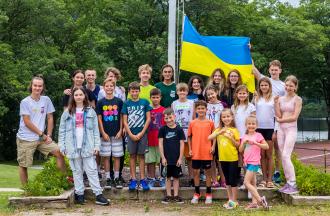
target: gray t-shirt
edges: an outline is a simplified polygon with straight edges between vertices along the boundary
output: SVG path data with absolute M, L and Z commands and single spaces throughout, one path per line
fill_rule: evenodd
M 29 116 L 31 121 L 39 130 L 43 131 L 45 130 L 45 126 L 46 118 L 47 114 L 55 112 L 55 109 L 49 97 L 47 96 L 41 96 L 39 101 L 36 101 L 31 98 L 31 96 L 28 96 L 21 101 L 20 106 L 20 120 L 19 129 L 17 135 L 18 138 L 22 140 L 29 141 L 37 141 L 39 138 L 38 134 L 35 133 L 30 130 L 25 124 L 23 120 L 23 115 L 27 115 Z

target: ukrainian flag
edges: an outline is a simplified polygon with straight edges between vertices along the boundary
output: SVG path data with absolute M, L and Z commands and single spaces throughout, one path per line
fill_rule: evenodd
M 245 37 L 219 36 L 202 36 L 197 31 L 186 16 L 184 18 L 184 22 L 181 57 L 180 68 L 182 70 L 196 73 L 207 76 L 210 76 L 214 69 L 221 68 L 227 76 L 230 70 L 237 69 L 241 74 L 243 83 L 246 84 L 250 92 L 254 92 L 255 88 L 254 79 L 252 72 L 252 63 L 249 46 L 248 45 L 251 38 Z

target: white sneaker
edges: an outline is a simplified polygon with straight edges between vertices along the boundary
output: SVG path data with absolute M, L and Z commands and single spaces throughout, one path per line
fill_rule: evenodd
M 212 194 L 206 194 L 205 200 L 205 204 L 212 204 Z
M 195 193 L 191 201 L 192 204 L 197 204 L 199 202 L 200 194 Z

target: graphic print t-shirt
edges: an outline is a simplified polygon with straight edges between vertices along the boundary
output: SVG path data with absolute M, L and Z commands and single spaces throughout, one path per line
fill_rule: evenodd
M 187 141 L 187 134 L 190 121 L 193 119 L 193 112 L 194 102 L 190 100 L 188 100 L 185 102 L 181 102 L 178 100 L 177 100 L 172 103 L 172 107 L 174 111 L 176 117 L 176 121 L 177 123 L 184 131 L 186 139 L 185 142 Z
M 158 133 L 160 128 L 164 125 L 165 125 L 163 111 L 164 113 L 165 108 L 161 106 L 159 107 L 151 110 L 150 113 L 151 117 L 151 121 L 149 126 L 148 135 L 148 145 L 151 146 L 158 146 Z
M 76 128 L 76 140 L 77 148 L 80 149 L 82 148 L 83 139 L 84 127 L 84 113 L 83 108 L 76 108 L 76 113 L 75 117 L 76 124 L 75 122 Z
M 207 106 L 207 111 L 206 115 L 207 119 L 211 120 L 214 123 L 215 127 L 218 127 L 220 122 L 220 115 L 224 108 L 223 104 L 219 101 L 218 102 L 214 104 L 208 103 Z
M 102 98 L 104 99 L 99 100 L 97 104 L 96 111 L 97 115 L 101 115 L 102 116 L 102 120 L 104 131 L 111 137 L 116 136 L 120 129 L 120 118 L 121 112 L 123 105 L 123 101 L 119 98 L 115 97 L 111 99 Z
M 129 99 L 125 102 L 122 109 L 122 113 L 126 115 L 128 120 L 128 125 L 132 133 L 135 135 L 142 131 L 146 121 L 146 113 L 150 111 L 152 108 L 147 100 L 141 98 L 137 101 L 133 101 Z
M 160 83 L 156 83 L 155 86 L 157 88 L 161 91 L 161 96 L 162 96 L 160 104 L 164 107 L 170 107 L 173 101 L 177 99 L 176 89 L 176 85 L 177 84 L 173 83 L 169 85 L 166 85 L 162 82 L 158 82 Z

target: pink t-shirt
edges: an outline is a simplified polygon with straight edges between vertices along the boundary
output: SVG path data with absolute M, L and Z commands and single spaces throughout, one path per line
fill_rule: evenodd
M 261 149 L 259 146 L 252 144 L 246 144 L 244 151 L 244 158 L 243 160 L 245 165 L 249 164 L 254 165 L 260 165 L 261 153 Z M 252 135 L 249 135 L 245 134 L 242 139 L 242 143 L 245 140 L 255 141 L 259 143 L 263 141 L 264 139 L 262 135 L 259 133 L 257 132 Z

